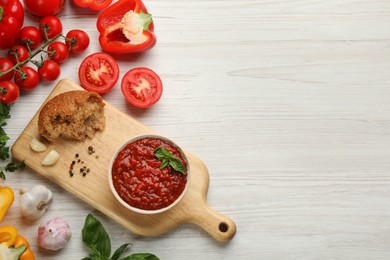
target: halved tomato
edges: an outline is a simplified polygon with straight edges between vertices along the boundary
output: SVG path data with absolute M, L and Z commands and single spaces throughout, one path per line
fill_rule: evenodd
M 162 94 L 162 83 L 160 78 L 155 72 L 148 68 L 141 67 L 132 69 L 127 72 L 122 79 L 121 86 L 121 90 L 128 102 L 137 107 L 142 108 L 147 108 L 151 106 L 157 102 L 160 98 Z
M 82 62 L 79 68 L 78 74 L 81 86 L 87 90 L 99 93 L 106 93 L 112 89 L 117 82 L 119 77 L 119 67 L 117 63 L 113 57 L 105 53 L 101 52 L 97 52 L 90 55 L 85 58 Z
M 113 0 L 97 0 L 93 1 L 89 0 L 73 0 L 73 3 L 78 6 L 84 8 L 88 8 L 92 10 L 99 11 L 104 9 L 108 6 L 110 5 Z

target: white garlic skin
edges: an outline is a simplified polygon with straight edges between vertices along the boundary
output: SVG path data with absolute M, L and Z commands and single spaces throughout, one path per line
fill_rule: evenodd
M 22 195 L 20 197 L 20 209 L 23 216 L 29 219 L 34 220 L 39 218 L 45 213 L 47 209 L 51 204 L 53 199 L 53 195 L 51 191 L 47 187 L 43 185 L 36 185 L 27 191 L 21 190 Z
M 70 239 L 72 235 L 70 228 L 67 222 L 62 218 L 58 217 L 40 225 L 38 229 L 38 245 L 43 248 L 50 250 L 58 250 L 64 248 L 67 243 Z

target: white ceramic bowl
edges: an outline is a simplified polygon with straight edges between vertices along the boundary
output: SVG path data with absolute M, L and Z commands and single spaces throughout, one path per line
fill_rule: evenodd
M 190 167 L 189 162 L 185 154 L 181 148 L 176 144 L 167 138 L 157 135 L 141 135 L 131 139 L 123 144 L 115 153 L 112 158 L 109 167 L 108 175 L 109 181 L 109 185 L 112 192 L 116 199 L 125 207 L 135 212 L 143 214 L 155 214 L 164 212 L 175 206 L 184 196 L 189 187 L 190 181 Z M 182 156 L 187 163 L 187 181 L 185 187 L 183 191 L 177 199 L 172 203 L 166 207 L 154 210 L 147 210 L 134 207 L 130 205 L 121 198 L 117 192 L 113 184 L 112 177 L 112 167 L 114 162 L 120 151 L 127 145 L 138 140 L 144 138 L 157 138 L 169 143 L 177 148 L 180 152 Z

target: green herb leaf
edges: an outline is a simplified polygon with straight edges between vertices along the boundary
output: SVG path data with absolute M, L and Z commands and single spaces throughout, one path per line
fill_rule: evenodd
M 109 236 L 100 221 L 95 218 L 92 214 L 88 214 L 87 218 L 86 218 L 84 226 L 82 230 L 82 240 L 91 253 L 91 257 L 97 256 L 98 257 L 105 257 L 101 259 L 108 259 L 111 253 L 111 242 Z
M 111 258 L 111 260 L 119 260 L 120 258 L 120 257 L 127 248 L 129 245 L 133 245 L 130 243 L 126 243 L 122 245 L 116 250 Z
M 159 258 L 153 254 L 147 253 L 136 253 L 138 254 L 133 254 L 124 258 L 120 259 L 121 260 L 159 260 Z
M 3 170 L 1 170 L 0 173 L 0 179 L 5 180 L 6 178 L 6 177 Z
M 82 231 L 82 239 L 86 247 L 90 253 L 90 257 L 85 257 L 80 260 L 159 260 L 159 258 L 152 254 L 148 253 L 144 253 L 134 254 L 120 259 L 120 257 L 123 253 L 128 247 L 132 243 L 126 243 L 122 245 L 116 250 L 111 258 L 109 257 L 111 252 L 111 244 L 109 236 L 105 230 L 102 224 L 92 214 L 88 214 Z
M 180 159 L 176 158 L 171 158 L 169 161 L 169 165 L 175 170 L 180 172 L 184 174 L 188 174 L 186 172 L 186 169 L 184 165 L 183 164 Z
M 14 172 L 18 170 L 24 169 L 26 166 L 24 162 L 23 161 L 21 162 L 16 161 L 12 161 L 10 162 L 6 165 L 4 169 L 9 172 Z
M 160 165 L 160 169 L 162 169 L 168 166 L 169 165 L 176 171 L 180 172 L 184 174 L 188 174 L 186 172 L 186 168 L 182 162 L 179 158 L 174 157 L 173 153 L 169 152 L 165 147 L 159 147 L 154 150 L 154 152 L 155 156 L 160 160 L 162 161 Z
M 9 158 L 9 147 L 7 147 L 3 146 L 5 147 L 0 147 L 0 158 L 1 160 L 5 160 Z
M 154 150 L 154 152 L 155 156 L 159 159 L 161 160 L 166 159 L 172 158 L 173 156 L 174 155 L 170 152 L 164 147 L 159 147 Z
M 167 165 L 168 167 L 169 161 L 167 159 L 163 159 L 161 164 L 160 165 L 160 169 L 162 169 L 166 167 Z

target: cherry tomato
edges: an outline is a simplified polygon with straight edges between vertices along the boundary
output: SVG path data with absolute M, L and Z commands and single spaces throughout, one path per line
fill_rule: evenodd
M 18 62 L 22 62 L 28 59 L 30 55 L 28 50 L 26 47 L 19 45 L 17 45 L 8 50 L 8 57 L 11 62 L 15 64 Z
M 34 26 L 26 26 L 21 29 L 19 36 L 19 43 L 25 46 L 29 45 L 31 49 L 35 49 L 37 47 L 41 44 L 42 38 L 41 34 L 38 28 Z
M 36 88 L 39 82 L 39 76 L 37 71 L 30 67 L 27 66 L 20 69 L 23 71 L 17 71 L 15 74 L 14 81 L 20 89 L 29 90 Z
M 83 0 L 73 0 L 73 3 L 78 6 L 84 8 L 89 8 L 89 9 L 97 11 L 105 9 L 105 8 L 111 4 L 112 0 L 101 0 L 97 1 Z
M 58 63 L 61 63 L 68 59 L 69 55 L 69 51 L 65 43 L 61 42 L 54 42 L 50 44 L 47 49 L 49 58 L 50 59 Z
M 31 13 L 35 15 L 43 17 L 44 16 L 54 15 L 60 12 L 63 8 L 66 1 L 64 0 L 23 0 L 24 4 L 24 7 Z
M 79 30 L 72 30 L 67 33 L 66 38 L 69 38 L 65 41 L 67 46 L 72 52 L 77 53 L 84 51 L 89 45 L 90 41 L 90 39 L 88 35 L 85 31 Z
M 0 71 L 3 72 L 4 72 L 11 69 L 14 65 L 13 62 L 8 59 L 4 58 L 0 58 Z M 10 72 L 4 75 L 0 76 L 0 81 L 6 81 L 11 80 L 14 76 L 15 72 L 13 71 Z
M 40 79 L 48 81 L 53 81 L 57 79 L 59 77 L 60 73 L 60 66 L 55 61 L 51 60 L 45 60 L 42 66 L 38 68 L 38 72 Z
M 39 27 L 41 34 L 44 39 L 51 39 L 56 36 L 62 33 L 63 27 L 61 22 L 59 18 L 55 16 L 46 16 L 42 18 L 39 23 Z
M 111 90 L 114 86 L 118 80 L 119 76 L 119 67 L 117 63 L 113 57 L 105 53 L 101 52 L 97 52 L 90 55 L 85 58 L 82 62 L 79 68 L 78 74 L 81 85 L 83 87 L 87 90 L 92 91 L 99 93 L 105 93 Z
M 10 104 L 14 102 L 18 99 L 20 92 L 18 87 L 14 82 L 8 81 L 1 81 L 0 84 L 0 102 L 7 104 Z
M 121 90 L 128 102 L 137 107 L 142 108 L 147 108 L 151 106 L 157 102 L 160 98 L 162 94 L 162 83 L 160 78 L 155 72 L 148 68 L 141 68 L 133 68 L 127 72 L 122 79 L 121 86 Z

